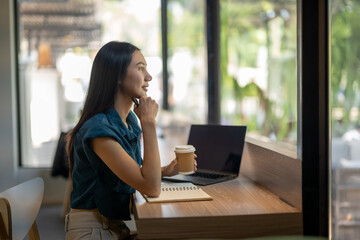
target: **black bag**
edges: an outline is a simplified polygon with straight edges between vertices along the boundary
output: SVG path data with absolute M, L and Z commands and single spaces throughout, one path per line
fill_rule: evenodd
M 55 153 L 51 174 L 54 177 L 60 175 L 66 178 L 70 177 L 69 176 L 69 166 L 68 157 L 66 151 L 66 144 L 65 137 L 67 133 L 63 132 L 61 132 L 58 142 L 57 148 Z

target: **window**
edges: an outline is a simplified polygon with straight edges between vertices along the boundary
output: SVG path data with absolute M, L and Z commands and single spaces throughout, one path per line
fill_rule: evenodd
M 67 132 L 77 122 L 88 86 L 92 60 L 98 49 L 105 43 L 112 40 L 132 42 L 139 47 L 147 58 L 149 72 L 152 72 L 153 80 L 148 93 L 158 101 L 161 101 L 162 66 L 161 61 L 160 17 L 160 0 L 125 0 L 121 1 L 103 0 L 64 0 L 44 1 L 23 0 L 18 2 L 18 32 L 19 44 L 18 48 L 20 117 L 22 152 L 22 167 L 51 167 L 53 158 L 60 132 Z
M 332 208 L 333 218 L 332 227 L 333 231 L 332 235 L 333 239 L 357 239 L 360 233 L 359 227 L 360 219 L 360 155 L 360 123 L 359 118 L 360 96 L 359 76 L 360 54 L 360 27 L 358 23 L 360 20 L 360 2 L 351 0 L 347 1 L 332 0 L 331 9 L 329 14 L 331 26 L 330 28 L 331 38 L 331 94 L 330 103 L 332 114 L 331 113 L 332 157 Z
M 201 0 L 168 0 L 168 7 L 168 61 L 169 83 L 169 94 L 168 98 L 169 106 L 173 113 L 188 118 L 188 121 L 202 123 L 206 123 L 206 82 L 205 78 L 207 68 L 206 63 L 205 25 L 205 1 Z
M 279 142 L 287 142 L 294 146 L 297 142 L 297 29 L 296 0 L 278 1 L 246 1 L 220 0 L 220 13 L 221 31 L 220 35 L 221 63 L 221 124 L 248 125 L 248 133 L 264 136 Z
M 18 0 L 18 35 L 19 93 L 22 167 L 51 167 L 56 145 L 61 132 L 66 132 L 74 126 L 78 119 L 87 89 L 92 60 L 99 48 L 109 40 L 129 41 L 140 47 L 147 59 L 149 71 L 154 78 L 148 92 L 162 107 L 164 102 L 169 105 L 169 110 L 160 110 L 158 124 L 164 129 L 171 125 L 181 126 L 175 134 L 186 134 L 181 125 L 187 126 L 191 123 L 206 123 L 209 110 L 207 91 L 208 80 L 207 71 L 207 46 L 210 40 L 206 38 L 205 28 L 212 25 L 212 18 L 206 18 L 206 9 L 210 6 L 207 0 L 124 0 L 120 1 L 108 0 L 56 0 L 50 1 Z M 247 125 L 249 134 L 256 134 L 296 146 L 297 121 L 296 14 L 296 1 L 246 1 L 220 0 L 220 33 L 220 71 L 221 98 L 217 100 L 221 107 L 221 124 Z M 165 21 L 167 37 L 162 39 L 162 25 Z M 166 43 L 166 56 L 162 50 L 162 43 Z M 166 6 L 166 18 L 161 14 Z M 168 75 L 163 79 L 164 70 Z M 160 136 L 166 133 L 159 131 Z

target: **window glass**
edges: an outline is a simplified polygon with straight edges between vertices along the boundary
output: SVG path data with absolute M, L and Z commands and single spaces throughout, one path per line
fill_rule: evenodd
M 360 231 L 359 225 L 360 220 L 360 135 L 359 106 L 360 108 L 360 67 L 360 2 L 353 0 L 342 1 L 338 0 L 333 0 L 331 3 L 331 9 L 329 15 L 330 20 L 331 54 L 331 65 L 330 69 L 331 85 L 330 99 L 331 109 L 332 171 L 332 214 L 333 218 L 332 225 L 332 239 L 359 239 Z
M 206 59 L 205 28 L 205 1 L 201 0 L 169 0 L 167 8 L 168 30 L 168 62 L 169 84 L 169 93 L 168 100 L 171 111 L 174 115 L 184 117 L 183 121 L 205 123 L 207 114 L 206 93 L 206 89 L 207 83 L 205 77 L 207 72 Z
M 67 132 L 77 122 L 88 86 L 92 61 L 98 49 L 105 43 L 112 40 L 130 42 L 139 47 L 147 58 L 148 68 L 153 77 L 148 94 L 158 101 L 161 101 L 161 76 L 162 71 L 161 56 L 160 23 L 160 0 L 125 0 L 121 1 L 107 0 L 54 0 L 50 1 L 36 0 L 18 0 L 19 53 L 18 58 L 19 65 L 20 111 L 22 151 L 22 166 L 29 167 L 51 167 L 60 132 Z
M 296 0 L 276 1 L 262 1 L 220 0 L 221 33 L 220 37 L 221 51 L 221 120 L 223 124 L 247 125 L 249 134 L 261 135 L 280 142 L 286 142 L 295 147 L 297 140 L 297 31 Z

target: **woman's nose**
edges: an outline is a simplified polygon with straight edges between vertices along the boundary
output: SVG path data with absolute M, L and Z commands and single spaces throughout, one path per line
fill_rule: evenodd
M 151 81 L 152 80 L 152 76 L 149 74 L 148 73 L 145 77 L 145 81 Z

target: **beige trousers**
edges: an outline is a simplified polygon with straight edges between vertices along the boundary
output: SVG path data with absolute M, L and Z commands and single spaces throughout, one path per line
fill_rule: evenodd
M 105 217 L 98 212 L 74 212 L 66 215 L 65 220 L 65 224 L 66 240 L 115 240 L 126 239 L 130 236 L 130 231 L 123 221 L 110 219 Z

